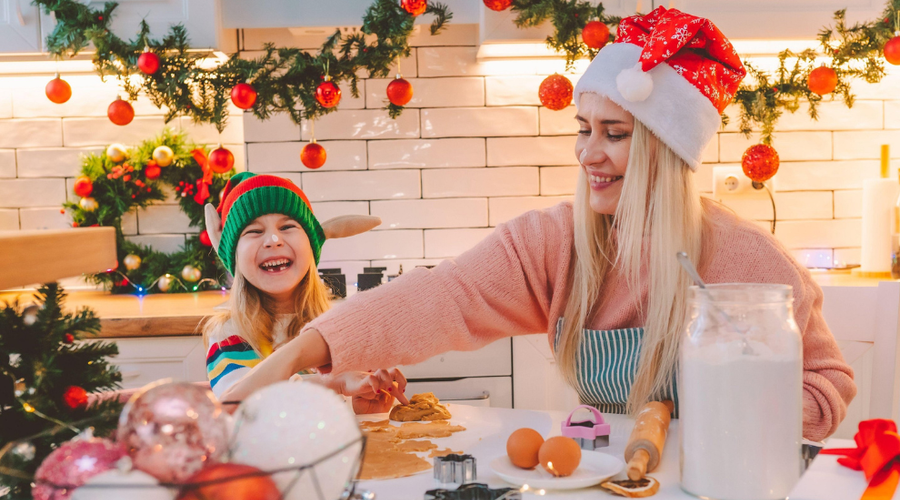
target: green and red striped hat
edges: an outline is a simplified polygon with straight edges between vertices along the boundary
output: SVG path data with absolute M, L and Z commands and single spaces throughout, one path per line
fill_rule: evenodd
M 317 265 L 325 239 L 325 234 L 319 222 L 314 215 L 309 200 L 300 188 L 288 179 L 272 175 L 259 175 L 249 172 L 241 172 L 231 178 L 225 186 L 217 211 L 221 221 L 221 239 L 217 248 L 218 255 L 227 269 L 234 275 L 235 269 L 235 255 L 237 242 L 243 229 L 258 217 L 270 214 L 283 214 L 296 220 L 304 229 L 310 242 Z

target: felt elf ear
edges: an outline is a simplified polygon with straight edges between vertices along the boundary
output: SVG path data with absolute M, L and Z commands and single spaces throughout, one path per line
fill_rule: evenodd
M 218 250 L 222 234 L 221 219 L 214 205 L 208 203 L 205 206 L 205 221 L 206 229 L 213 247 L 218 254 Z
M 347 215 L 335 217 L 324 222 L 321 225 L 325 234 L 326 239 L 343 238 L 359 234 L 367 231 L 381 224 L 382 220 L 376 216 Z

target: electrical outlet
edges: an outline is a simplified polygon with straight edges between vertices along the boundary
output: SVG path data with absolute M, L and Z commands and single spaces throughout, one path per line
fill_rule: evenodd
M 717 200 L 731 200 L 740 198 L 749 199 L 767 199 L 768 195 L 764 189 L 755 189 L 752 185 L 752 180 L 745 175 L 741 167 L 737 166 L 721 166 L 713 168 L 713 198 Z M 774 177 L 764 183 L 774 194 L 775 188 L 774 181 Z

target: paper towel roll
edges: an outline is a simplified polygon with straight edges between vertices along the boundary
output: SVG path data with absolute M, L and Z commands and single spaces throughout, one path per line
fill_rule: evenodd
M 865 179 L 863 189 L 862 251 L 861 260 L 861 272 L 890 272 L 892 248 L 891 236 L 892 232 L 892 214 L 900 192 L 900 186 L 897 179 Z

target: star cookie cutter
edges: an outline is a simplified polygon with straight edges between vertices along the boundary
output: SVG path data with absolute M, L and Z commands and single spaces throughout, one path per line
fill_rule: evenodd
M 591 450 L 609 446 L 609 439 L 611 428 L 609 424 L 605 422 L 602 415 L 599 410 L 591 406 L 585 405 L 581 405 L 571 412 L 567 420 L 562 423 L 561 433 L 564 436 L 572 438 L 577 442 L 582 449 Z M 581 409 L 587 409 L 592 413 L 593 419 L 573 422 L 572 419 L 575 413 Z
M 469 483 L 460 486 L 454 490 L 441 489 L 429 490 L 425 492 L 424 500 L 522 500 L 522 495 L 520 490 L 509 488 L 490 489 L 487 484 L 477 483 Z
M 444 457 L 434 457 L 434 479 L 441 483 L 455 483 L 460 484 L 471 483 L 477 479 L 476 460 L 473 456 L 466 454 L 462 455 L 458 454 L 449 454 Z

